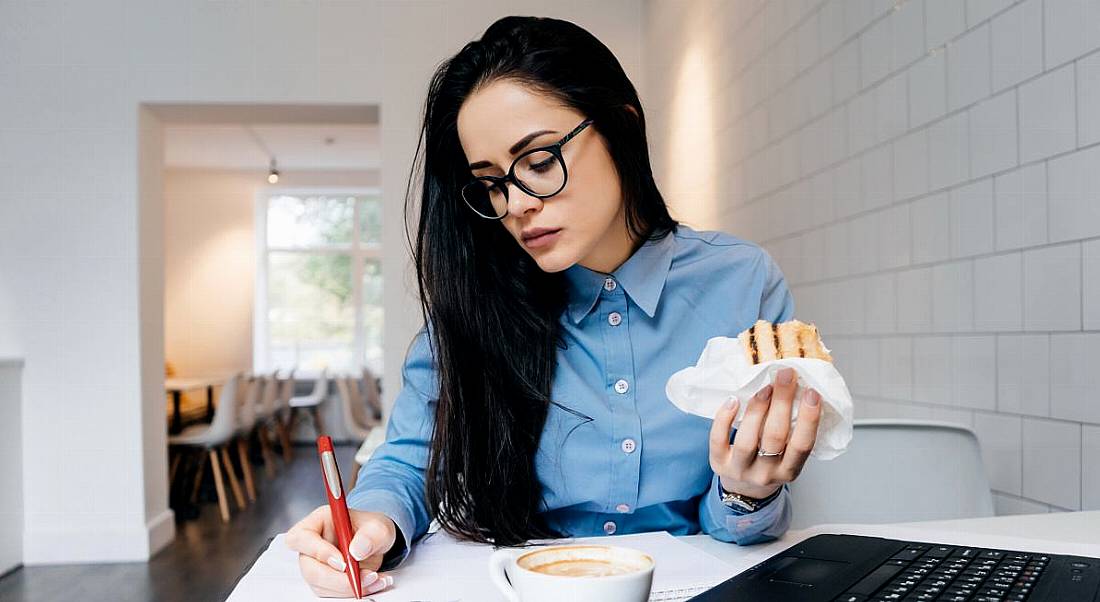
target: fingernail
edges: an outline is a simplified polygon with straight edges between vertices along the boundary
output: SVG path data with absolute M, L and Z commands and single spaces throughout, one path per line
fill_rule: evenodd
M 378 572 L 371 571 L 364 574 L 361 578 L 361 586 L 366 586 L 371 584 L 375 582 L 379 577 Z
M 793 380 L 793 369 L 786 368 L 779 371 L 777 375 L 777 384 L 783 385 L 785 386 L 790 384 Z
M 353 542 L 349 547 L 349 551 L 353 558 L 360 561 L 368 557 L 371 551 L 371 545 L 369 541 L 364 542 Z
M 813 407 L 818 405 L 820 401 L 820 395 L 815 391 L 811 390 L 807 396 L 807 402 L 809 406 Z
M 332 555 L 327 559 L 327 563 L 334 569 L 338 571 L 345 571 L 346 564 L 343 559 L 336 555 Z
M 389 575 L 381 577 L 374 583 L 364 592 L 370 594 L 376 593 L 385 589 L 393 584 L 393 577 Z
M 737 404 L 738 400 L 735 396 L 729 396 L 725 403 L 726 409 L 730 409 L 734 408 Z
M 757 393 L 756 396 L 763 401 L 769 401 L 772 390 L 772 384 L 768 384 Z

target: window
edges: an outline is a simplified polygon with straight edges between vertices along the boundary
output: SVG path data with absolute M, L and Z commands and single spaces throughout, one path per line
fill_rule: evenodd
M 381 247 L 382 201 L 378 190 L 315 190 L 265 190 L 258 195 L 256 227 L 258 264 L 254 327 L 254 368 L 259 371 L 296 368 L 301 375 L 315 374 L 325 367 L 331 372 L 357 371 L 364 364 L 379 376 L 383 370 L 382 333 L 383 328 Z

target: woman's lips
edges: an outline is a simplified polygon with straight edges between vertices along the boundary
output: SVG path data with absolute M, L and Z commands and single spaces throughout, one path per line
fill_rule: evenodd
M 523 240 L 525 246 L 530 249 L 544 248 L 555 243 L 561 235 L 561 229 L 545 233 L 535 237 Z

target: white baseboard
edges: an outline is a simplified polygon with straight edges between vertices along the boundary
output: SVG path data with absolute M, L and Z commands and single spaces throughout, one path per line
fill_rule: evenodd
M 143 562 L 171 541 L 175 535 L 174 515 L 169 508 L 150 520 L 131 528 L 118 525 L 74 524 L 58 526 L 26 525 L 24 533 L 24 566 L 60 564 L 87 563 Z
M 146 529 L 148 533 L 148 557 L 152 556 L 169 544 L 175 538 L 175 524 L 174 513 L 170 508 L 166 508 L 163 512 L 147 522 Z

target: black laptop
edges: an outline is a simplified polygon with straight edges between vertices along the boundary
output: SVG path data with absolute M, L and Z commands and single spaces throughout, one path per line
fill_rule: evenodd
M 964 602 L 1007 601 L 1064 602 L 1100 602 L 1100 558 L 1050 554 L 906 541 L 866 536 L 823 534 L 804 540 L 690 600 L 696 602 L 784 601 L 788 602 L 943 601 Z

